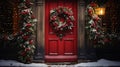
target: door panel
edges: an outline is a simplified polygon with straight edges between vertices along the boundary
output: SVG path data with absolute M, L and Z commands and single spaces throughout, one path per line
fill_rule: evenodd
M 49 50 L 49 55 L 58 55 L 58 40 L 49 40 L 49 49 L 48 52 Z
M 74 49 L 73 51 L 74 47 L 74 40 L 64 40 L 64 54 L 67 55 L 73 55 L 74 51 L 73 53 Z
M 48 62 L 68 62 L 77 61 L 77 0 L 46 0 L 45 3 L 45 61 Z M 73 23 L 74 26 L 71 32 L 68 33 L 64 36 L 63 37 L 61 41 L 60 38 L 57 36 L 56 35 L 53 31 L 51 26 L 50 25 L 49 20 L 50 14 L 50 10 L 54 8 L 57 8 L 58 6 L 69 7 L 67 8 L 72 8 L 73 13 L 74 13 L 73 15 L 75 19 L 75 21 Z

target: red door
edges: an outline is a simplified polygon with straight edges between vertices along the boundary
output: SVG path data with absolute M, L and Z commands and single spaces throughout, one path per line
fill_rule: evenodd
M 77 0 L 46 0 L 45 3 L 45 61 L 48 62 L 73 62 L 77 61 Z M 50 10 L 59 6 L 68 7 L 68 8 L 72 8 L 74 19 L 75 17 L 75 21 L 73 23 L 73 27 L 72 31 L 66 34 L 62 39 L 61 41 L 60 38 L 57 36 L 56 35 L 53 31 L 51 26 L 50 25 L 49 19 L 50 17 Z

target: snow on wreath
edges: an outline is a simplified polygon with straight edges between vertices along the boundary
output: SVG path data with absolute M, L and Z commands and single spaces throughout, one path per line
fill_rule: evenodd
M 65 33 L 70 32 L 72 30 L 73 26 L 73 22 L 75 21 L 72 10 L 71 8 L 59 6 L 60 7 L 55 8 L 51 10 L 50 11 L 50 24 L 52 28 L 52 29 L 56 34 L 59 38 L 60 37 L 61 40 L 64 35 L 65 37 Z

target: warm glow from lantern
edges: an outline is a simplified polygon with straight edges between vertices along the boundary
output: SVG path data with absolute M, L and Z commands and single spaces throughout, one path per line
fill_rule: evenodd
M 100 8 L 96 8 L 95 11 L 96 14 L 99 15 L 104 15 L 105 13 L 105 8 L 101 7 Z

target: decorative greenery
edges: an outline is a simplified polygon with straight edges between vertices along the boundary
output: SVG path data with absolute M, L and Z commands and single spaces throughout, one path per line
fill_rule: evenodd
M 35 18 L 35 16 L 34 16 L 32 11 L 32 7 L 31 7 L 33 3 L 32 4 L 31 0 L 19 0 L 19 7 L 18 5 L 19 11 L 19 16 L 20 20 L 19 21 L 20 27 L 20 31 L 14 34 L 8 35 L 3 37 L 6 38 L 4 39 L 11 40 L 16 39 L 18 46 L 20 50 L 18 53 L 18 57 L 21 62 L 25 63 L 29 63 L 33 60 L 32 59 L 34 53 L 35 47 L 33 38 L 34 30 L 34 26 L 37 21 Z
M 87 7 L 86 11 L 87 15 L 86 14 L 87 20 L 86 27 L 86 31 L 89 39 L 92 43 L 92 45 L 93 43 L 95 47 L 103 47 L 108 44 L 111 45 L 109 44 L 113 44 L 112 41 L 114 41 L 116 38 L 118 41 L 119 37 L 120 39 L 119 34 L 113 33 L 115 32 L 109 33 L 103 30 L 101 25 L 102 21 L 101 23 L 101 19 L 95 12 L 95 8 L 96 8 L 100 7 L 94 2 L 91 2 Z
M 72 10 L 71 8 L 63 7 L 58 7 L 56 8 L 55 8 L 51 10 L 50 11 L 50 23 L 53 30 L 57 35 L 58 36 L 61 38 L 65 35 L 66 32 L 70 32 L 72 30 L 74 19 L 75 21 Z
M 35 46 L 33 42 L 33 37 L 32 36 L 34 33 L 34 26 L 36 21 L 37 21 L 34 16 L 32 11 L 32 7 L 31 7 L 33 3 L 29 0 L 20 0 L 19 8 L 20 14 L 20 24 L 22 24 L 21 27 L 22 28 L 19 33 L 19 37 L 17 37 L 18 42 L 19 46 L 21 49 L 18 54 L 19 54 L 19 57 L 18 57 L 21 61 L 26 63 L 30 63 L 33 55 L 34 53 Z
M 95 8 L 96 8 L 99 6 L 95 3 L 94 2 L 90 3 L 87 7 L 87 18 L 88 22 L 86 24 L 86 28 L 88 36 L 89 34 L 89 39 L 93 41 L 93 43 L 99 43 L 104 44 L 104 40 L 103 42 L 105 36 L 104 35 L 104 31 L 102 30 L 101 23 L 101 18 L 99 18 L 99 17 L 95 12 Z

